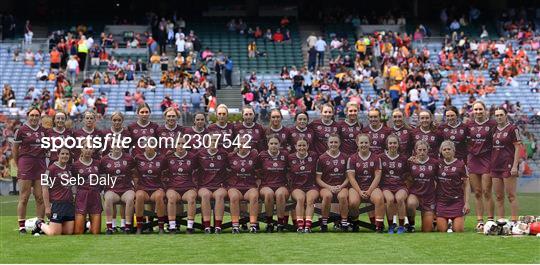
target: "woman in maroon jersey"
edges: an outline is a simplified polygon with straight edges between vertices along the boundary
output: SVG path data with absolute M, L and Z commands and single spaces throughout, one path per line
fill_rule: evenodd
M 238 142 L 242 138 L 250 139 L 249 143 L 246 142 L 248 146 L 257 150 L 258 151 L 262 151 L 267 147 L 265 142 L 266 138 L 265 134 L 265 130 L 263 126 L 255 122 L 255 113 L 253 107 L 247 105 L 242 108 L 242 121 L 235 124 L 235 132 L 239 140 L 231 139 L 234 142 Z
M 283 231 L 285 223 L 285 212 L 286 202 L 289 197 L 289 192 L 287 188 L 287 162 L 288 152 L 280 147 L 280 141 L 278 137 L 270 134 L 267 140 L 268 150 L 261 152 L 259 156 L 259 177 L 261 178 L 260 189 L 260 197 L 264 199 L 267 226 L 266 228 L 266 232 L 274 232 L 274 226 L 273 216 L 274 206 L 274 202 L 276 202 L 276 210 L 278 218 L 278 231 Z
M 384 229 L 384 216 L 385 212 L 384 201 L 384 197 L 382 191 L 378 188 L 381 178 L 382 167 L 379 155 L 375 154 L 370 151 L 370 140 L 368 134 L 361 134 L 357 136 L 358 152 L 349 157 L 347 164 L 347 171 L 348 179 L 351 185 L 349 189 L 349 215 L 353 217 L 353 231 L 358 230 L 358 209 L 362 201 L 374 203 L 375 209 L 374 217 L 370 212 L 370 221 L 375 224 L 377 232 L 382 233 Z
M 73 131 L 73 136 L 78 139 L 89 139 L 94 148 L 92 154 L 92 158 L 96 160 L 101 160 L 101 151 L 103 143 L 102 140 L 103 135 L 101 131 L 97 127 L 96 114 L 92 111 L 86 111 L 83 115 L 83 128 Z M 76 147 L 73 151 L 73 159 L 76 160 L 78 159 L 80 155 L 82 150 Z M 98 143 L 102 143 L 101 147 Z
M 437 227 L 440 232 L 447 232 L 448 228 L 448 221 L 453 219 L 453 232 L 464 232 L 464 215 L 468 214 L 470 210 L 468 201 L 470 190 L 468 172 L 464 162 L 455 157 L 455 146 L 452 141 L 445 140 L 441 143 L 440 150 L 442 158 L 439 164 L 439 170 L 437 175 L 436 200 L 436 205 Z
M 432 113 L 427 110 L 421 110 L 419 114 L 419 124 L 417 128 L 413 130 L 413 141 L 416 142 L 420 140 L 426 141 L 430 146 L 430 151 L 429 156 L 434 157 L 434 158 L 438 157 L 438 151 L 440 141 L 438 133 L 434 124 L 433 119 Z
M 73 234 L 75 215 L 75 207 L 73 198 L 72 185 L 65 185 L 61 183 L 62 179 L 68 179 L 71 175 L 68 163 L 70 160 L 70 151 L 66 148 L 60 148 L 57 153 L 57 160 L 52 163 L 44 174 L 49 178 L 49 183 L 53 182 L 55 184 L 44 185 L 42 188 L 46 214 L 50 219 L 49 225 L 40 220 L 36 222 L 37 229 L 32 233 L 34 234 L 42 231 L 47 235 L 68 235 Z
M 357 152 L 358 149 L 356 141 L 356 137 L 362 132 L 362 124 L 358 120 L 358 105 L 352 102 L 348 102 L 345 109 L 346 119 L 339 124 L 339 131 L 340 137 L 342 141 L 341 147 L 341 151 L 347 155 L 351 155 Z
M 193 126 L 184 128 L 184 135 L 189 135 L 187 139 L 189 140 L 187 144 L 190 146 L 194 147 L 195 143 L 194 141 L 196 140 L 195 135 L 199 135 L 197 137 L 201 142 L 204 135 L 207 134 L 206 124 L 207 122 L 206 116 L 204 113 L 200 112 L 193 115 Z
M 227 160 L 228 156 L 227 152 L 222 148 L 219 147 L 220 143 L 217 134 L 212 134 L 205 144 L 205 147 L 198 152 L 197 157 L 197 163 L 199 167 L 197 183 L 198 185 L 198 195 L 201 199 L 201 207 L 203 219 L 203 224 L 206 234 L 211 233 L 210 221 L 212 212 L 211 201 L 213 198 L 215 202 L 214 211 L 214 219 L 215 233 L 217 234 L 221 233 L 221 226 L 224 214 L 225 200 L 227 193 L 227 176 L 226 171 L 228 164 Z
M 337 198 L 339 205 L 339 210 L 341 218 L 341 227 L 342 231 L 348 231 L 348 211 L 349 207 L 348 200 L 348 191 L 347 187 L 349 182 L 346 176 L 346 169 L 347 155 L 339 151 L 341 142 L 339 137 L 337 134 L 333 134 L 328 137 L 328 149 L 324 154 L 320 155 L 317 164 L 316 182 L 321 187 L 320 194 L 322 201 L 321 206 L 322 210 L 321 217 L 321 232 L 325 232 L 328 230 L 327 223 L 330 212 L 330 208 L 333 198 Z
M 236 134 L 233 124 L 228 122 L 228 116 L 229 112 L 228 108 L 225 104 L 221 104 L 217 106 L 216 110 L 217 122 L 208 126 L 208 132 L 212 134 L 218 134 L 221 136 L 217 140 L 217 144 L 222 148 L 224 148 L 227 152 L 231 152 L 234 149 L 231 143 L 234 139 Z
M 230 204 L 232 224 L 233 229 L 232 232 L 236 234 L 240 231 L 239 226 L 241 206 L 240 202 L 244 200 L 249 202 L 250 233 L 256 233 L 258 230 L 258 224 L 257 220 L 259 211 L 259 205 L 258 201 L 259 195 L 259 191 L 257 185 L 257 178 L 256 173 L 258 162 L 258 154 L 257 150 L 249 146 L 248 139 L 242 136 L 239 140 L 239 145 L 234 152 L 228 154 L 228 187 L 229 185 L 228 193 Z
M 193 225 L 196 212 L 196 202 L 197 194 L 196 185 L 194 181 L 195 173 L 198 167 L 197 164 L 197 156 L 196 151 L 193 151 L 183 148 L 187 141 L 185 137 L 181 137 L 178 141 L 174 152 L 168 154 L 165 159 L 165 168 L 167 177 L 167 181 L 165 182 L 167 203 L 167 210 L 169 225 L 169 230 L 171 234 L 177 233 L 180 230 L 176 223 L 177 207 L 177 203 L 183 201 L 187 203 L 187 233 L 190 234 L 194 232 Z
M 386 139 L 391 132 L 389 128 L 384 125 L 381 119 L 381 112 L 377 109 L 373 109 L 368 112 L 368 116 L 369 124 L 368 126 L 364 128 L 364 133 L 368 134 L 371 140 L 370 147 L 370 151 L 378 155 L 384 154 L 384 146 Z
M 43 172 L 47 169 L 46 164 L 46 150 L 41 147 L 41 138 L 47 135 L 48 131 L 40 125 L 41 110 L 32 107 L 27 113 L 27 122 L 22 125 L 15 133 L 13 142 L 12 151 L 13 158 L 17 165 L 18 170 L 17 174 L 19 189 L 19 194 L 17 210 L 19 229 L 19 233 L 26 233 L 25 227 L 26 211 L 29 197 L 32 191 L 36 202 L 36 214 L 40 220 L 44 218 L 44 207 L 40 177 Z
M 496 202 L 497 216 L 500 218 L 505 218 L 504 200 L 505 194 L 510 204 L 511 214 L 511 221 L 516 223 L 518 216 L 518 202 L 516 194 L 519 160 L 519 156 L 521 144 L 519 129 L 508 121 L 507 112 L 504 108 L 497 108 L 495 111 L 495 118 L 497 125 L 493 138 L 493 144 L 491 158 L 491 175 L 493 179 L 493 184 L 496 196 Z
M 435 198 L 436 194 L 435 189 L 435 182 L 438 172 L 438 167 L 439 161 L 434 157 L 429 157 L 429 152 L 430 146 L 428 142 L 424 140 L 420 140 L 416 142 L 414 149 L 415 155 L 414 160 L 409 162 L 409 168 L 410 176 L 412 180 L 412 184 L 409 189 L 410 193 L 407 199 L 407 214 L 409 222 L 408 232 L 415 232 L 415 217 L 417 208 L 421 211 L 422 221 L 422 232 L 431 232 L 433 228 L 434 215 L 435 209 Z
M 296 142 L 295 147 L 296 152 L 288 155 L 288 170 L 291 187 L 291 198 L 296 201 L 296 206 L 295 210 L 297 217 L 296 222 L 297 232 L 303 232 L 310 233 L 311 231 L 315 200 L 317 200 L 319 196 L 319 189 L 316 183 L 316 162 L 318 158 L 317 154 L 309 149 L 308 142 L 302 138 Z
M 111 127 L 108 129 L 103 131 L 103 135 L 107 140 L 105 151 L 103 153 L 104 156 L 110 153 L 112 146 L 114 145 L 122 148 L 124 144 L 127 144 L 128 140 L 123 140 L 130 137 L 128 129 L 124 127 L 124 115 L 120 112 L 113 112 L 110 117 L 111 121 Z M 127 148 L 123 148 L 123 152 L 129 153 L 129 146 L 130 146 L 133 145 L 133 142 L 129 142 L 129 145 Z
M 121 208 L 123 212 L 122 217 L 128 216 L 129 217 L 126 221 L 124 232 L 129 233 L 132 227 L 132 217 L 134 213 L 134 207 L 135 193 L 133 185 L 133 177 L 136 166 L 134 161 L 130 154 L 123 152 L 121 146 L 114 145 L 108 154 L 103 156 L 100 162 L 100 173 L 115 179 L 116 180 L 114 184 L 105 187 L 104 201 L 106 217 L 106 234 L 113 234 L 113 220 L 116 210 L 114 206 L 117 203 L 122 202 L 125 206 Z
M 287 139 L 289 138 L 290 132 L 289 134 L 289 129 L 282 125 L 282 122 L 283 118 L 280 110 L 278 109 L 272 109 L 270 112 L 270 121 L 269 126 L 266 131 L 266 136 L 272 135 L 276 137 L 279 141 L 280 147 L 289 151 L 290 148 L 287 144 Z
M 67 115 L 61 111 L 57 111 L 53 118 L 53 127 L 49 131 L 48 135 L 51 139 L 51 143 L 53 137 L 61 138 L 65 140 L 68 138 L 73 137 L 73 133 L 71 129 L 67 128 L 66 127 Z M 49 165 L 58 160 L 58 150 L 54 151 L 49 149 Z M 56 141 L 57 144 L 60 144 L 60 141 Z
M 159 126 L 156 133 L 158 137 L 160 145 L 163 151 L 161 152 L 174 152 L 176 145 L 177 138 L 183 133 L 183 128 L 177 123 L 180 113 L 176 108 L 170 107 L 163 112 L 163 116 L 165 120 L 165 125 Z
M 82 146 L 79 158 L 75 160 L 71 168 L 71 174 L 79 180 L 79 178 L 84 181 L 77 183 L 75 201 L 76 208 L 74 234 L 80 234 L 84 233 L 87 217 L 89 214 L 90 226 L 90 232 L 93 234 L 99 234 L 101 230 L 101 214 L 103 210 L 102 206 L 100 193 L 103 187 L 97 183 L 95 183 L 96 177 L 100 176 L 99 165 L 100 165 L 100 161 L 93 158 L 93 154 L 95 150 L 92 146 L 92 142 L 85 140 L 81 142 Z
M 155 148 L 153 147 L 157 139 L 144 137 L 140 141 L 140 148 L 144 148 L 144 152 L 136 155 L 135 160 L 137 173 L 137 177 L 135 179 L 135 211 L 137 226 L 136 234 L 143 234 L 143 228 L 144 208 L 145 202 L 154 202 L 156 214 L 158 218 L 159 233 L 164 234 L 164 227 L 166 211 L 164 200 L 165 196 L 163 181 L 164 155 L 157 153 Z
M 461 122 L 459 112 L 457 108 L 451 105 L 445 112 L 445 123 L 441 124 L 438 129 L 439 138 L 443 141 L 444 140 L 450 140 L 455 143 L 456 151 L 456 158 L 466 162 L 467 152 L 467 144 L 468 132 L 467 128 L 465 124 Z
M 403 112 L 399 109 L 395 109 L 392 113 L 392 132 L 398 136 L 400 140 L 400 154 L 405 156 L 409 156 L 412 154 L 413 144 L 413 133 L 412 135 L 413 130 L 405 121 Z
M 473 118 L 467 123 L 468 135 L 467 143 L 468 147 L 468 155 L 466 163 L 470 174 L 470 181 L 472 190 L 475 196 L 475 209 L 477 220 L 476 230 L 482 233 L 484 224 L 483 219 L 485 210 L 489 221 L 494 219 L 494 203 L 492 197 L 492 179 L 490 175 L 490 171 L 492 143 L 492 137 L 497 123 L 489 117 L 489 112 L 487 111 L 484 103 L 480 101 L 476 101 L 473 105 Z
M 332 134 L 338 133 L 339 129 L 338 123 L 334 121 L 334 109 L 332 105 L 328 104 L 324 104 L 321 109 L 321 118 L 313 121 L 309 126 L 314 134 L 313 145 L 314 146 L 313 150 L 318 154 L 322 154 L 327 151 L 327 147 L 328 137 Z
M 401 234 L 405 232 L 404 223 L 404 218 L 406 214 L 406 207 L 405 202 L 408 195 L 408 191 L 405 182 L 409 174 L 407 166 L 407 158 L 399 153 L 399 136 L 392 134 L 386 138 L 386 145 L 387 149 L 383 155 L 381 155 L 382 171 L 382 175 L 380 187 L 384 194 L 387 209 L 386 209 L 389 226 L 388 233 L 393 234 L 396 227 L 395 221 L 391 220 L 397 213 L 399 220 L 399 225 L 396 233 Z
M 159 125 L 151 121 L 150 122 L 151 108 L 147 103 L 143 103 L 137 107 L 136 114 L 137 112 L 137 121 L 136 121 L 128 126 L 129 135 L 132 137 L 132 144 L 133 148 L 131 153 L 134 157 L 145 152 L 142 141 L 146 141 L 142 138 L 155 138 L 157 141 L 157 132 Z
M 309 122 L 309 115 L 305 112 L 297 112 L 295 116 L 295 125 L 289 129 L 289 137 L 287 143 L 291 148 L 291 152 L 296 152 L 295 147 L 297 140 L 304 139 L 307 143 L 310 151 L 314 150 L 313 146 L 314 134 L 310 127 L 308 126 Z

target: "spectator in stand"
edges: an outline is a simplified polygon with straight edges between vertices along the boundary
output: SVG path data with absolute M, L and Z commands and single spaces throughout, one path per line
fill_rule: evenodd
M 67 63 L 67 67 L 68 77 L 71 83 L 74 84 L 76 84 L 75 83 L 79 69 L 79 63 L 75 56 L 72 55 L 68 61 Z
M 80 39 L 77 43 L 77 56 L 79 60 L 79 69 L 80 71 L 84 71 L 85 69 L 85 64 L 87 56 L 89 51 L 88 42 L 85 36 L 81 34 Z
M 273 35 L 272 40 L 275 42 L 280 43 L 284 41 L 284 36 L 281 32 L 280 29 L 277 29 L 275 33 Z
M 192 108 L 192 112 L 195 112 L 193 113 L 200 111 L 201 98 L 202 98 L 201 94 L 199 92 L 196 88 L 193 88 L 190 96 L 191 98 Z
M 224 64 L 225 72 L 225 78 L 227 87 L 231 87 L 232 85 L 232 79 L 233 65 L 233 61 L 229 57 L 225 57 L 225 66 Z
M 253 42 L 249 43 L 247 48 L 248 50 L 248 58 L 254 58 L 256 57 L 257 47 L 256 43 L 255 41 L 251 41 Z
M 32 44 L 32 40 L 33 36 L 32 28 L 29 20 L 26 20 L 24 31 L 24 36 L 25 44 Z
M 138 72 L 145 72 L 147 71 L 147 67 L 146 63 L 143 62 L 142 59 L 138 59 L 136 64 L 135 65 L 135 71 Z
M 60 68 L 61 60 L 61 54 L 56 47 L 53 47 L 50 53 L 50 68 L 53 69 L 58 69 Z
M 45 68 L 42 67 L 38 72 L 36 75 L 36 80 L 39 81 L 46 81 L 48 78 L 48 73 L 45 69 Z
M 317 52 L 318 58 L 318 66 L 320 69 L 323 65 L 324 67 L 324 54 L 326 50 L 327 46 L 326 40 L 325 42 L 322 37 L 323 36 L 319 36 L 317 41 L 315 44 L 315 48 Z
M 316 37 L 314 32 L 313 32 L 307 37 L 306 42 L 308 49 L 310 49 L 315 46 L 315 45 L 317 41 L 317 37 Z
M 126 91 L 125 93 L 124 100 L 125 112 L 133 112 L 133 105 L 134 99 L 132 95 L 131 95 L 129 91 Z
M 273 37 L 271 29 L 267 29 L 267 30 L 264 37 L 265 42 L 267 41 L 271 42 Z
M 314 71 L 316 66 L 317 58 L 317 52 L 315 48 L 316 47 L 311 47 L 308 51 L 308 68 L 310 71 Z
M 154 52 L 150 58 L 150 62 L 152 66 L 152 68 L 151 66 L 152 72 L 159 72 L 160 70 L 160 68 L 161 58 L 157 52 Z
M 263 33 L 260 27 L 258 26 L 257 25 L 253 34 L 253 37 L 256 39 L 258 39 L 262 37 Z
M 100 64 L 100 55 L 102 51 L 102 49 L 98 44 L 94 44 L 92 48 L 89 50 L 89 54 L 91 59 L 91 66 L 99 66 Z
M 34 57 L 34 53 L 29 49 L 28 48 L 24 55 L 24 64 L 32 66 L 36 65 L 35 64 Z
M 181 35 L 177 35 L 176 41 L 175 42 L 177 54 L 178 53 L 182 54 L 182 56 L 185 56 L 185 46 L 186 42 L 184 38 L 185 37 Z
M 451 23 L 449 27 L 450 31 L 454 32 L 458 31 L 461 27 L 460 22 L 459 24 L 458 20 L 454 19 Z

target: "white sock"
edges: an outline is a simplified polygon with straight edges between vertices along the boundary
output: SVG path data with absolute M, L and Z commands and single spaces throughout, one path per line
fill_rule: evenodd
M 394 215 L 393 218 L 393 224 L 396 224 L 397 222 L 397 215 Z
M 121 227 L 125 227 L 126 223 L 126 219 L 121 219 Z
M 169 221 L 169 229 L 176 229 L 176 221 Z
M 404 224 L 409 224 L 409 221 L 407 216 L 405 216 L 404 220 Z
M 194 224 L 194 220 L 187 220 L 187 228 L 192 229 Z
M 112 219 L 112 224 L 113 230 L 116 226 L 116 219 Z

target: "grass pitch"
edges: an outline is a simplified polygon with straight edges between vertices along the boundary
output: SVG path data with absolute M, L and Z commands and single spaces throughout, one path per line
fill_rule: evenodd
M 91 235 L 48 237 L 44 236 L 36 237 L 29 235 L 19 236 L 17 230 L 16 204 L 17 196 L 0 196 L 0 263 L 536 263 L 540 263 L 540 238 L 531 236 L 511 237 L 486 236 L 474 233 L 475 219 L 469 215 L 466 221 L 466 233 L 420 233 L 397 235 L 377 234 L 363 230 L 359 233 L 349 233 L 333 232 L 322 234 L 316 230 L 311 234 L 298 234 L 294 232 L 266 234 L 262 233 L 254 235 L 246 233 L 235 235 L 226 230 L 220 235 L 206 235 L 200 232 L 193 235 L 131 235 L 95 236 Z M 521 214 L 540 215 L 540 194 L 519 194 Z M 34 207 L 32 202 L 29 206 L 29 217 L 34 216 Z

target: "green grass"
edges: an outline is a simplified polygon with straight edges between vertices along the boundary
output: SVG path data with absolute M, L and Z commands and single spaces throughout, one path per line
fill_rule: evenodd
M 540 239 L 532 236 L 520 237 L 508 237 L 486 236 L 474 233 L 474 218 L 469 217 L 466 221 L 466 233 L 420 233 L 399 235 L 377 234 L 366 231 L 358 233 L 345 233 L 333 232 L 322 234 L 316 232 L 309 234 L 284 233 L 280 234 L 247 234 L 233 235 L 226 231 L 220 235 L 206 235 L 199 233 L 192 235 L 133 235 L 95 236 L 91 235 L 48 237 L 19 236 L 17 232 L 15 211 L 16 207 L 16 197 L 3 195 L 0 199 L 0 263 L 536 263 L 540 263 Z M 540 214 L 540 194 L 520 194 L 521 214 Z M 33 216 L 33 203 L 29 208 L 29 216 Z

